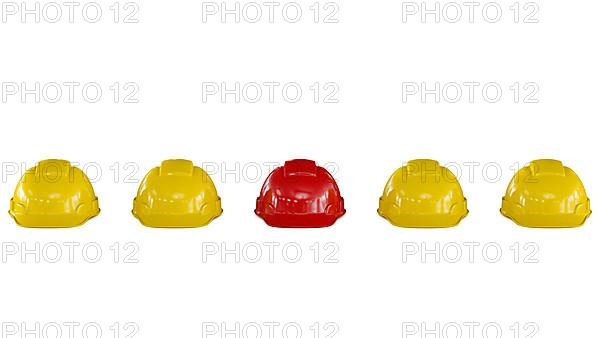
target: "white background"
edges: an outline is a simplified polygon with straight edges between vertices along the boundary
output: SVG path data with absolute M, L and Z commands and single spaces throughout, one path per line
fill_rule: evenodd
M 87 23 L 77 14 L 74 23 L 21 22 L 17 15 L 0 24 L 0 83 L 98 82 L 105 91 L 99 103 L 36 102 L 30 97 L 23 104 L 17 95 L 0 104 L 0 162 L 32 165 L 44 158 L 62 158 L 81 163 L 98 163 L 104 174 L 94 185 L 100 200 L 101 214 L 80 228 L 47 230 L 19 228 L 5 212 L 0 217 L 0 242 L 33 245 L 57 242 L 97 243 L 104 249 L 101 261 L 92 265 L 76 255 L 74 264 L 64 258 L 55 264 L 17 255 L 0 264 L 0 322 L 7 323 L 97 322 L 104 328 L 103 337 L 114 337 L 108 327 L 115 323 L 135 322 L 141 328 L 135 337 L 200 337 L 203 323 L 300 323 L 304 337 L 312 337 L 311 324 L 333 322 L 340 327 L 336 337 L 401 337 L 403 323 L 499 323 L 505 337 L 514 337 L 511 324 L 533 322 L 541 329 L 534 337 L 599 337 L 597 324 L 599 235 L 593 215 L 582 228 L 552 230 L 520 228 L 498 213 L 501 197 L 512 175 L 511 166 L 539 158 L 558 158 L 579 174 L 593 203 L 598 198 L 597 121 L 599 4 L 592 1 L 539 1 L 538 24 L 513 23 L 512 2 L 501 2 L 503 17 L 497 24 L 487 23 L 476 10 L 475 22 L 435 23 L 431 17 L 423 24 L 417 15 L 403 23 L 401 1 L 339 1 L 338 24 L 314 23 L 309 1 L 300 3 L 304 10 L 301 21 L 292 25 L 276 14 L 275 23 L 222 22 L 217 15 L 203 23 L 201 1 L 143 1 L 136 24 L 113 23 L 108 1 L 99 24 Z M 136 179 L 167 158 L 188 158 L 198 163 L 224 164 L 228 169 L 304 157 L 339 167 L 335 175 L 346 202 L 347 214 L 327 229 L 293 230 L 269 228 L 252 212 L 266 169 L 258 181 L 213 174 L 225 213 L 206 228 L 179 230 L 152 229 L 141 226 L 130 212 L 137 183 L 114 182 L 112 164 L 137 163 Z M 412 230 L 393 227 L 376 214 L 378 198 L 390 173 L 412 158 L 434 158 L 442 163 L 495 162 L 504 169 L 498 182 L 486 182 L 479 167 L 469 179 L 466 166 L 460 180 L 471 212 L 456 229 Z M 301 101 L 292 105 L 279 98 L 275 103 L 222 102 L 215 96 L 202 103 L 202 82 L 268 82 L 298 82 L 305 90 Z M 487 103 L 479 96 L 474 103 L 420 102 L 416 96 L 402 103 L 402 82 L 468 82 L 498 82 L 505 91 L 499 103 Z M 276 255 L 274 264 L 264 258 L 256 264 L 212 257 L 202 262 L 203 243 L 245 244 L 255 242 L 299 243 L 304 257 L 295 265 Z M 476 255 L 474 264 L 464 258 L 458 263 L 413 257 L 402 263 L 403 243 L 445 244 L 455 242 L 497 243 L 504 250 L 500 262 L 493 264 Z M 309 85 L 334 81 L 339 87 L 338 104 L 313 103 Z M 113 103 L 109 86 L 115 82 L 139 84 L 138 104 Z M 514 103 L 509 88 L 514 82 L 539 84 L 538 103 Z M 138 264 L 113 263 L 111 244 L 133 242 L 139 247 Z M 536 243 L 538 264 L 514 263 L 511 244 Z M 311 244 L 336 243 L 338 263 L 313 263 Z M 0 198 L 6 210 L 19 174 L 4 175 L 0 187 Z

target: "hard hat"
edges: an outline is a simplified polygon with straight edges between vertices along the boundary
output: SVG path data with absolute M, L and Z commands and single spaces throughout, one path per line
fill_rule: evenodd
M 171 228 L 198 227 L 207 225 L 215 218 L 222 214 L 221 201 L 214 184 L 209 175 L 202 169 L 193 165 L 192 161 L 177 159 L 179 160 L 167 160 L 162 162 L 160 167 L 156 167 L 149 171 L 142 181 L 138 190 L 137 196 L 134 200 L 132 213 L 144 225 L 151 227 L 167 227 Z
M 20 180 L 15 190 L 14 196 L 11 200 L 9 213 L 19 225 L 26 227 L 52 228 L 65 227 L 75 227 L 83 224 L 88 220 L 99 214 L 98 199 L 88 178 L 82 170 L 71 165 L 69 161 L 52 159 L 39 162 L 36 166 L 27 170 Z
M 410 161 L 404 166 L 395 171 L 388 181 L 379 202 L 378 213 L 394 225 L 404 227 L 432 228 L 437 227 L 449 227 L 457 225 L 468 213 L 466 200 L 458 180 L 452 172 L 434 160 L 420 159 Z
M 501 213 L 518 224 L 527 227 L 574 227 L 582 225 L 591 213 L 590 206 L 590 201 L 586 194 L 583 184 L 575 172 L 557 160 L 547 159 L 533 161 L 518 171 L 511 180 L 502 201 Z
M 286 161 L 284 166 L 276 168 L 267 178 L 257 199 L 255 213 L 265 221 L 270 226 L 286 228 L 316 228 L 330 226 L 345 213 L 344 202 L 334 178 L 325 168 L 316 165 L 315 161 L 298 159 L 296 160 Z

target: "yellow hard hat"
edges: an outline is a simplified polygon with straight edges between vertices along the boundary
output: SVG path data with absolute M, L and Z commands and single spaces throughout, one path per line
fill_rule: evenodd
M 457 225 L 468 213 L 466 201 L 458 180 L 452 172 L 434 160 L 421 159 L 409 161 L 407 165 L 395 171 L 386 184 L 383 194 L 379 201 L 378 213 L 394 225 L 404 227 L 432 228 L 439 227 L 449 227 Z
M 549 159 L 542 159 L 533 161 L 518 171 L 511 180 L 502 201 L 501 213 L 518 224 L 527 227 L 576 227 L 582 225 L 591 213 L 590 202 L 583 185 L 576 173 L 568 167 L 563 166 L 561 161 Z
M 203 169 L 194 166 L 192 162 L 187 160 L 167 160 L 162 162 L 161 166 L 153 168 L 145 177 L 141 183 L 136 197 L 133 204 L 133 214 L 144 225 L 151 227 L 168 227 L 172 228 L 193 227 L 198 227 L 206 225 L 222 214 L 221 201 L 214 184 L 210 177 Z
M 11 200 L 9 213 L 15 220 L 17 224 L 26 227 L 41 227 L 45 228 L 72 227 L 81 225 L 100 213 L 98 199 L 88 178 L 82 170 L 71 165 L 69 161 L 52 159 L 39 162 L 36 166 L 27 170 L 16 187 L 14 195 Z

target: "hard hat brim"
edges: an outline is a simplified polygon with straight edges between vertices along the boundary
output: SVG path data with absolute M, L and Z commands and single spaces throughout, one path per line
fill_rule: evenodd
M 266 214 L 255 210 L 255 214 L 259 217 L 264 220 L 266 224 L 272 227 L 285 228 L 320 228 L 332 226 L 337 220 L 345 214 L 345 210 L 339 214 Z

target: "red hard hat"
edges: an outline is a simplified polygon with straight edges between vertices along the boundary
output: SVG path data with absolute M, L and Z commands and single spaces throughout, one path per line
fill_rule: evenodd
M 317 166 L 313 160 L 288 160 L 283 167 L 276 168 L 265 181 L 260 194 L 257 200 L 255 213 L 271 226 L 289 228 L 313 228 L 330 226 L 345 213 L 343 198 L 333 177 L 325 168 Z

